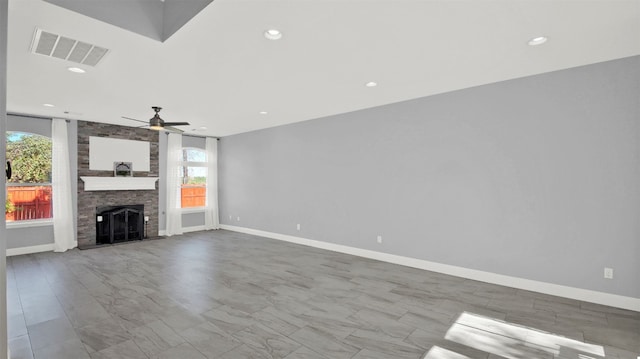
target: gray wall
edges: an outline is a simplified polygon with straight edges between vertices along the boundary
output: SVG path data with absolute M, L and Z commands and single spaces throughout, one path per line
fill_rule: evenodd
M 166 155 L 167 149 L 167 134 L 164 132 L 160 134 L 159 141 L 159 149 L 160 153 L 159 157 L 160 165 L 159 164 L 160 171 L 159 188 L 160 192 L 159 197 L 159 209 L 160 214 L 159 219 L 159 230 L 162 231 L 166 230 L 166 215 L 165 211 L 166 205 L 166 164 L 167 159 Z M 204 210 L 187 213 L 182 213 L 182 228 L 188 231 L 190 227 L 197 227 L 204 226 L 205 222 L 204 215 Z M 190 147 L 206 149 L 206 141 L 204 137 L 200 137 L 184 135 L 182 137 L 182 143 L 183 147 Z
M 53 230 L 53 224 L 48 224 L 46 225 L 41 225 L 29 227 L 7 228 L 7 249 L 11 249 L 34 246 L 52 244 L 54 243 Z
M 9 228 L 7 234 L 7 248 L 14 248 L 27 247 L 54 243 L 53 233 L 53 229 L 52 225 L 20 228 Z M 49 137 L 51 137 L 51 120 L 47 119 L 25 116 L 7 115 L 7 131 L 16 131 L 29 132 Z M 68 128 L 70 166 L 72 197 L 74 228 L 77 228 L 77 181 L 75 180 L 77 177 L 77 121 L 69 121 Z
M 540 281 L 640 298 L 640 220 L 640 56 L 498 83 L 300 123 L 226 137 L 220 141 L 219 174 L 221 223 L 290 235 Z M 614 267 L 615 279 L 603 280 L 603 267 Z M 383 236 L 383 244 L 376 243 L 376 235 Z
M 47 137 L 51 137 L 52 129 L 51 119 L 47 118 L 32 117 L 27 115 L 21 115 L 7 114 L 7 131 L 13 131 L 28 132 L 36 134 Z

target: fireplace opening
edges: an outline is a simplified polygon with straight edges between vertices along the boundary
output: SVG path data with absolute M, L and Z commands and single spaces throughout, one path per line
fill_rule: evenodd
M 112 244 L 122 242 L 137 240 L 142 240 L 144 237 L 144 205 L 117 205 L 113 206 L 102 206 L 96 207 L 96 244 Z

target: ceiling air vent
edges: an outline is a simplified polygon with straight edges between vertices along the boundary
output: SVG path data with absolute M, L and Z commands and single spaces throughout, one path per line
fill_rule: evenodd
M 66 60 L 73 62 L 91 66 L 96 66 L 109 50 L 105 48 L 48 32 L 41 29 L 36 29 L 32 45 L 30 50 L 34 53 Z

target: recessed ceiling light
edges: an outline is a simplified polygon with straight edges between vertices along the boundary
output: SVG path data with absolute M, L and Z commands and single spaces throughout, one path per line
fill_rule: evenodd
M 68 70 L 75 73 L 85 73 L 86 71 L 84 69 L 76 67 L 69 67 Z
M 279 30 L 275 29 L 270 29 L 266 31 L 265 30 L 264 37 L 270 40 L 278 40 L 282 38 L 282 34 Z
M 535 46 L 540 45 L 544 43 L 548 40 L 548 38 L 543 36 L 538 36 L 540 37 L 536 37 L 530 40 L 528 43 L 531 46 Z
M 261 111 L 262 112 L 258 112 L 260 113 L 258 114 L 265 115 L 269 113 L 265 111 Z
M 376 87 L 377 85 L 377 83 L 375 82 L 367 82 L 365 85 L 365 86 L 370 87 Z
M 43 106 L 48 107 L 55 107 L 55 105 L 46 103 L 44 104 L 43 105 Z

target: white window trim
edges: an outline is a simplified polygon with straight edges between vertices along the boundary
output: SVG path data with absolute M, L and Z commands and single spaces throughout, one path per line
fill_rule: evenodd
M 32 227 L 53 226 L 53 218 L 49 218 L 45 219 L 29 220 L 25 220 L 6 222 L 6 228 L 9 229 L 28 228 Z
M 196 213 L 202 213 L 205 211 L 206 207 L 189 207 L 185 208 L 180 208 L 180 209 L 183 214 Z
M 18 183 L 10 182 L 6 182 L 6 187 L 29 187 L 48 186 L 52 186 L 52 182 L 22 182 Z
M 186 161 L 182 161 L 183 166 L 192 167 L 208 167 L 208 163 L 206 162 L 202 162 Z

